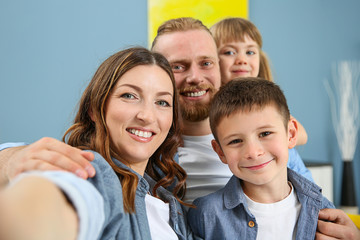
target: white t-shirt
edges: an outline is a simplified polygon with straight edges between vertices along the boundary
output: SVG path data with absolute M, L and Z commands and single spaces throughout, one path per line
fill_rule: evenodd
M 296 224 L 300 212 L 301 206 L 296 194 L 291 184 L 292 189 L 290 194 L 284 199 L 278 202 L 269 204 L 259 203 L 255 202 L 245 195 L 249 210 L 255 217 L 258 227 L 257 240 L 265 239 L 270 240 L 284 240 L 295 239 L 296 235 Z
M 178 239 L 176 234 L 169 224 L 169 204 L 164 202 L 163 201 L 148 194 L 146 194 L 145 199 L 146 209 L 149 226 L 150 230 L 151 238 L 159 240 L 169 240 Z
M 187 182 L 187 186 L 185 198 L 185 202 L 192 203 L 194 199 L 211 193 L 225 186 L 232 174 L 227 165 L 222 163 L 215 151 L 212 149 L 211 142 L 214 138 L 212 134 L 202 136 L 182 136 L 184 141 L 184 147 L 179 147 L 178 149 L 179 163 L 183 169 L 188 173 Z

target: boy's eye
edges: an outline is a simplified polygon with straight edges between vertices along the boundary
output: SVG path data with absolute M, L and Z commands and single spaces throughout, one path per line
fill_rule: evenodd
M 167 101 L 163 100 L 159 100 L 159 102 L 158 100 L 156 104 L 161 106 L 164 107 L 170 107 L 171 106 Z
M 243 141 L 240 139 L 233 139 L 235 140 L 231 140 L 228 144 L 229 145 L 240 143 Z
M 261 133 L 260 133 L 259 137 L 264 137 L 268 136 L 272 134 L 270 131 L 266 131 Z
M 129 99 L 133 99 L 136 97 L 132 94 L 128 93 L 125 93 L 120 96 L 122 98 Z

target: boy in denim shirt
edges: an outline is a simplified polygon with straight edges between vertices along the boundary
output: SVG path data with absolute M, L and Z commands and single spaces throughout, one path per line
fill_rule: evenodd
M 290 119 L 290 114 L 284 94 L 278 86 L 272 82 L 259 78 L 242 78 L 231 81 L 221 88 L 213 100 L 210 112 L 210 124 L 215 140 L 212 140 L 212 145 L 223 163 L 227 164 L 234 175 L 230 179 L 225 187 L 213 193 L 195 200 L 194 204 L 197 208 L 189 210 L 188 218 L 190 226 L 197 236 L 206 239 L 314 239 L 316 231 L 319 210 L 325 208 L 335 208 L 332 203 L 322 196 L 320 188 L 295 172 L 287 168 L 288 149 L 295 146 L 297 137 L 296 122 Z

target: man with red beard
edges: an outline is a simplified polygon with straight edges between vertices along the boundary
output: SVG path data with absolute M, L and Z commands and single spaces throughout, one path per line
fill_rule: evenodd
M 182 116 L 183 134 L 183 146 L 178 149 L 179 164 L 184 168 L 188 175 L 187 182 L 186 202 L 191 202 L 197 197 L 205 195 L 218 189 L 225 185 L 232 174 L 226 166 L 220 162 L 210 144 L 213 138 L 208 120 L 210 103 L 214 95 L 221 85 L 221 80 L 217 50 L 216 44 L 209 30 L 198 20 L 191 18 L 179 18 L 167 21 L 159 27 L 157 35 L 154 40 L 152 46 L 152 50 L 163 54 L 167 59 L 172 67 L 179 95 L 180 107 Z
M 212 136 L 208 116 L 209 107 L 213 96 L 220 86 L 221 80 L 217 50 L 215 42 L 209 30 L 201 21 L 191 18 L 180 18 L 170 20 L 159 27 L 157 35 L 152 45 L 152 50 L 163 54 L 171 64 L 179 93 L 179 98 L 182 116 L 183 134 L 184 145 L 178 149 L 179 162 L 188 174 L 187 183 L 187 192 L 185 198 L 186 202 L 191 202 L 196 198 L 215 191 L 224 186 L 232 175 L 228 167 L 221 162 L 211 146 Z M 1 151 L 6 147 L 0 145 L 0 185 L 21 172 L 35 169 L 42 170 L 63 170 L 70 171 L 85 179 L 95 175 L 95 171 L 89 163 L 93 158 L 92 154 L 69 146 L 53 138 L 44 138 L 26 147 L 15 147 Z M 347 216 L 338 210 L 330 210 L 322 213 L 322 219 L 334 221 L 336 224 L 321 221 L 321 229 L 323 234 L 330 236 L 339 236 L 339 239 L 359 239 L 360 232 Z M 289 167 L 305 176 L 311 176 L 298 155 L 293 155 L 289 153 Z M 7 147 L 20 145 L 7 144 Z M 329 228 L 326 224 L 333 224 Z M 355 237 L 345 238 L 350 235 Z

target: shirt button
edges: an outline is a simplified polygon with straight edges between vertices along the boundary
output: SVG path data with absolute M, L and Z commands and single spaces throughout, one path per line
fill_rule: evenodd
M 252 228 L 256 225 L 255 224 L 253 221 L 249 221 L 248 224 L 249 227 Z

